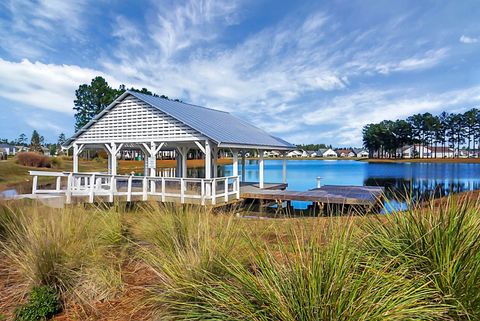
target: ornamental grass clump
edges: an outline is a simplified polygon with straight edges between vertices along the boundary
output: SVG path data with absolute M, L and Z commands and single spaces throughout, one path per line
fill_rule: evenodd
M 266 245 L 258 247 L 257 240 L 250 239 L 250 252 L 254 253 L 249 263 L 236 259 L 241 253 L 229 256 L 228 260 L 221 256 L 212 258 L 223 273 L 206 269 L 197 269 L 197 277 L 193 278 L 186 274 L 176 274 L 174 283 L 161 284 L 158 291 L 152 294 L 156 302 L 159 318 L 167 320 L 201 320 L 205 319 L 230 320 L 413 320 L 440 320 L 446 308 L 439 304 L 435 291 L 427 287 L 422 276 L 410 277 L 405 275 L 405 269 L 398 269 L 392 272 L 390 267 L 379 264 L 375 258 L 371 257 L 366 258 L 353 246 L 352 229 L 348 226 L 338 233 L 333 233 L 327 245 L 314 236 L 298 235 L 293 229 L 290 233 L 289 241 L 279 240 L 274 247 Z
M 394 268 L 400 267 L 407 268 L 409 276 L 424 276 L 429 279 L 428 286 L 432 289 L 437 291 L 443 302 L 450 306 L 449 315 L 457 320 L 480 320 L 480 214 L 478 201 L 464 198 L 452 197 L 443 202 L 433 201 L 427 206 L 420 206 L 404 212 L 393 213 L 381 219 L 372 219 L 362 227 L 367 236 L 363 240 L 361 250 L 370 255 L 378 257 L 381 262 L 388 262 Z
M 74 207 L 59 210 L 45 207 L 35 203 L 19 205 L 15 207 L 4 207 L 0 213 L 3 217 L 2 222 L 3 235 L 0 239 L 0 253 L 2 258 L 9 267 L 9 271 L 18 280 L 20 292 L 15 295 L 23 295 L 34 287 L 43 285 L 51 287 L 59 294 L 62 299 L 71 299 L 83 305 L 88 306 L 90 302 L 111 297 L 122 287 L 120 264 L 121 242 L 122 234 L 120 221 L 120 214 L 114 211 L 94 210 L 88 211 L 81 207 Z
M 175 290 L 186 280 L 196 281 L 203 278 L 206 271 L 218 275 L 225 274 L 223 262 L 227 262 L 235 257 L 240 261 L 247 256 L 245 240 L 241 238 L 242 231 L 232 214 L 227 213 L 215 214 L 210 210 L 197 207 L 163 206 L 151 205 L 136 216 L 130 230 L 132 238 L 136 240 L 137 252 L 141 259 L 159 276 L 160 282 L 149 287 L 146 302 L 149 307 L 157 311 L 163 310 L 165 302 L 163 300 L 165 294 Z

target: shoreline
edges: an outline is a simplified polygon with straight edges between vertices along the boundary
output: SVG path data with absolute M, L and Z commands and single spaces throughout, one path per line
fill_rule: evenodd
M 475 164 L 480 164 L 480 158 L 425 158 L 419 159 L 421 158 L 409 159 L 405 158 L 403 159 L 397 158 L 399 159 L 367 159 L 361 159 L 357 161 L 372 163 L 444 163 Z

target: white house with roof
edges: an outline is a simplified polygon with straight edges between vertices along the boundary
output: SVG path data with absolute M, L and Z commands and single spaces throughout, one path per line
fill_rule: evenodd
M 400 153 L 403 158 L 416 158 L 414 157 L 423 158 L 452 158 L 456 156 L 454 149 L 449 147 L 432 146 L 428 146 L 417 144 L 409 146 L 401 147 Z
M 150 196 L 158 196 L 163 202 L 169 197 L 178 198 L 183 204 L 187 198 L 201 200 L 201 204 L 216 203 L 219 197 L 224 197 L 226 202 L 232 194 L 239 198 L 240 180 L 245 181 L 245 156 L 247 150 L 257 150 L 259 157 L 259 175 L 258 188 L 264 188 L 264 151 L 274 150 L 283 153 L 283 182 L 286 182 L 286 153 L 293 150 L 295 146 L 256 127 L 226 112 L 130 91 L 126 91 L 64 143 L 64 148 L 73 148 L 73 172 L 68 174 L 67 202 L 76 192 L 80 195 L 88 191 L 89 199 L 93 202 L 94 195 L 108 195 L 110 200 L 117 195 L 122 196 L 124 192 L 119 190 L 118 181 L 127 181 L 127 200 L 136 194 L 131 190 L 135 185 L 132 180 L 141 180 L 142 189 L 136 193 L 146 199 Z M 143 177 L 122 176 L 117 173 L 117 156 L 124 149 L 141 151 L 145 156 Z M 108 173 L 79 173 L 79 154 L 86 149 L 104 149 L 108 155 Z M 159 151 L 175 151 L 177 162 L 176 178 L 157 178 L 156 161 Z M 204 177 L 198 178 L 188 177 L 187 158 L 189 150 L 199 150 L 205 156 Z M 219 177 L 217 162 L 220 150 L 227 150 L 233 154 L 233 171 L 231 176 Z M 238 154 L 242 157 L 242 174 L 238 174 Z M 177 184 L 176 192 L 169 192 L 169 185 Z M 33 177 L 40 175 L 36 171 Z
M 303 151 L 299 150 L 293 150 L 287 153 L 287 157 L 294 158 L 298 157 L 302 157 L 303 155 Z
M 360 148 L 354 148 L 353 151 L 356 155 L 357 158 L 368 158 L 369 156 L 369 152 L 367 150 Z
M 0 151 L 4 154 L 10 156 L 14 156 L 17 152 L 17 147 L 13 145 L 9 144 L 2 143 L 1 145 L 0 143 Z
M 323 157 L 326 158 L 333 158 L 337 157 L 337 154 L 333 149 L 329 148 L 327 149 L 319 149 L 317 152 L 317 156 Z

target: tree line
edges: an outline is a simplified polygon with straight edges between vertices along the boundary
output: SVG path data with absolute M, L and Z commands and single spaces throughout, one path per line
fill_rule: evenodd
M 477 108 L 473 108 L 463 113 L 453 113 L 443 112 L 437 115 L 434 115 L 430 113 L 416 114 L 404 119 L 400 119 L 395 121 L 385 120 L 379 123 L 374 123 L 366 125 L 362 130 L 364 147 L 368 149 L 371 157 L 388 158 L 402 157 L 402 153 L 397 151 L 403 147 L 417 144 L 423 147 L 431 148 L 432 147 L 452 148 L 455 152 L 455 156 L 460 157 L 459 152 L 463 147 L 467 152 L 474 151 L 480 146 L 480 112 Z M 433 148 L 434 152 L 429 157 L 437 157 L 437 148 Z
M 0 138 L 0 143 L 9 144 L 9 145 L 27 147 L 29 151 L 38 152 L 44 152 L 44 148 L 48 149 L 48 153 L 51 155 L 55 155 L 59 151 L 61 150 L 61 145 L 66 141 L 66 137 L 64 133 L 62 133 L 59 135 L 56 143 L 46 143 L 44 136 L 40 135 L 37 130 L 33 130 L 30 140 L 28 140 L 27 136 L 22 132 L 17 139 L 12 140 L 4 139 Z

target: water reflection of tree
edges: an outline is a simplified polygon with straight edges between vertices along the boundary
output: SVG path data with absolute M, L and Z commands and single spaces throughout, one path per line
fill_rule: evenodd
M 364 180 L 364 185 L 382 186 L 385 187 L 385 193 L 387 198 L 391 200 L 398 200 L 405 201 L 406 199 L 415 202 L 423 201 L 428 199 L 442 197 L 454 193 L 464 192 L 464 191 L 480 189 L 480 182 L 476 181 L 451 181 L 443 179 L 413 179 L 391 178 L 368 178 Z

